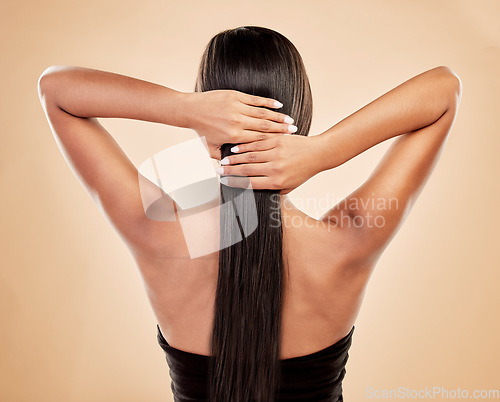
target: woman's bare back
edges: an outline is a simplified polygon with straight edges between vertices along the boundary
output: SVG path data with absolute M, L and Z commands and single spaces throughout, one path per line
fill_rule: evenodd
M 359 309 L 364 289 L 370 274 L 370 267 L 350 266 L 346 250 L 350 249 L 342 238 L 342 229 L 312 218 L 296 208 L 286 197 L 282 197 L 283 251 L 284 263 L 281 358 L 288 358 L 309 354 L 328 347 L 348 334 L 353 325 Z M 169 344 L 177 349 L 204 355 L 210 355 L 210 343 L 214 314 L 214 303 L 218 272 L 218 252 L 191 260 L 179 225 L 174 229 L 172 223 L 168 223 L 170 234 L 161 234 L 162 226 L 155 232 L 156 238 L 169 243 L 168 251 L 136 253 L 135 258 L 143 277 L 148 296 L 162 333 Z M 212 223 L 218 222 L 218 216 L 213 216 Z M 158 243 L 155 248 L 162 249 Z

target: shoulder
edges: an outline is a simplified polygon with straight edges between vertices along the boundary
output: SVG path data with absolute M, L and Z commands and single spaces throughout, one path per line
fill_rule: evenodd
M 342 267 L 352 266 L 356 260 L 356 244 L 359 239 L 356 232 L 352 230 L 352 225 L 341 225 L 325 220 L 313 218 L 293 205 L 288 199 L 282 203 L 282 220 L 284 240 L 289 253 L 293 253 L 301 262 L 301 264 L 317 264 L 318 270 L 324 269 L 339 269 Z
M 151 210 L 150 216 L 143 232 L 144 236 L 137 253 L 154 259 L 163 258 L 180 258 L 184 259 L 211 258 L 218 252 L 219 245 L 220 229 L 219 198 L 197 207 L 184 210 L 176 203 L 172 201 L 166 206 L 159 205 Z M 165 213 L 166 208 L 174 210 Z

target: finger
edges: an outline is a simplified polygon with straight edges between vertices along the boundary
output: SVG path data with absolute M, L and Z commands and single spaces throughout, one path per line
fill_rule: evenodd
M 273 108 L 279 108 L 284 107 L 282 103 L 276 100 L 269 98 L 261 97 L 259 96 L 246 94 L 242 92 L 239 92 L 238 99 L 242 102 L 248 105 L 259 106 Z
M 222 176 L 243 176 L 247 177 L 260 176 L 264 176 L 270 173 L 270 161 L 265 163 L 243 164 L 239 165 L 221 166 L 217 168 L 217 172 Z
M 209 152 L 211 159 L 215 159 L 218 161 L 222 160 L 221 159 L 221 152 L 220 147 L 215 147 L 209 146 Z
M 244 116 L 242 120 L 242 125 L 244 129 L 249 130 L 267 133 L 294 133 L 298 130 L 296 126 L 283 123 L 279 123 L 267 120 L 252 117 Z
M 220 179 L 221 184 L 232 187 L 244 188 L 249 189 L 259 190 L 264 189 L 277 189 L 271 182 L 269 178 L 264 176 L 258 177 L 253 177 L 246 180 L 241 180 L 236 177 L 226 176 Z M 250 185 L 248 182 L 249 179 Z
M 221 160 L 221 154 L 220 149 L 218 149 L 210 153 L 211 160 L 212 159 L 219 161 Z
M 224 166 L 230 165 L 234 165 L 246 163 L 259 163 L 268 162 L 272 160 L 272 156 L 273 152 L 272 150 L 268 150 L 261 152 L 248 152 L 241 154 L 230 155 L 225 157 L 220 164 Z
M 264 108 L 256 107 L 248 105 L 244 105 L 244 109 L 242 113 L 247 116 L 250 117 L 266 120 L 289 124 L 293 124 L 294 120 L 289 116 L 285 114 L 269 110 Z
M 242 176 L 225 176 L 220 178 L 220 183 L 227 186 L 248 189 L 252 189 L 250 178 Z
M 273 134 L 268 134 L 256 133 L 252 132 L 252 134 L 248 134 L 248 137 L 245 137 L 243 141 L 236 146 L 231 148 L 231 152 L 235 153 L 239 153 L 255 151 L 263 151 L 271 149 L 275 147 L 277 143 L 277 136 Z

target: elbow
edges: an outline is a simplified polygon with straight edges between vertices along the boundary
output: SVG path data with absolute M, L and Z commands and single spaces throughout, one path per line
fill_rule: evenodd
M 37 86 L 38 91 L 40 99 L 43 99 L 47 97 L 54 85 L 54 79 L 58 73 L 66 68 L 66 66 L 54 65 L 45 69 L 42 73 L 38 79 Z
M 444 79 L 446 93 L 450 96 L 450 107 L 457 107 L 460 103 L 462 96 L 462 83 L 460 77 L 450 67 L 444 66 L 440 66 L 436 68 L 439 72 L 443 74 L 443 81 Z
M 46 68 L 39 77 L 38 79 L 37 86 L 39 97 L 41 100 L 46 99 L 47 94 L 49 85 L 51 72 L 54 66 L 53 66 Z
M 455 73 L 453 73 L 454 85 L 454 90 L 453 95 L 457 106 L 460 104 L 462 96 L 462 83 L 460 77 Z
M 40 101 L 45 110 L 48 98 L 48 77 L 44 75 L 46 73 L 45 72 L 38 78 L 37 88 Z
M 58 86 L 57 82 L 60 81 L 60 72 L 64 70 L 66 66 L 53 65 L 45 69 L 42 73 L 38 79 L 37 86 L 38 93 L 40 101 L 45 111 L 49 104 L 57 104 L 56 94 Z

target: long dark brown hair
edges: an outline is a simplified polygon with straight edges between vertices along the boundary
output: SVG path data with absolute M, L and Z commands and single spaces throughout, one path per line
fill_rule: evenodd
M 280 354 L 283 262 L 282 257 L 282 235 L 280 199 L 279 190 L 248 190 L 221 185 L 221 205 L 230 206 L 220 210 L 220 243 L 218 279 L 215 302 L 215 313 L 212 337 L 212 356 L 209 374 L 209 395 L 212 402 L 274 401 L 277 397 L 280 383 Z M 293 117 L 298 128 L 296 135 L 308 135 L 312 116 L 312 99 L 310 86 L 301 56 L 293 44 L 280 33 L 266 28 L 250 26 L 222 31 L 211 39 L 203 54 L 195 87 L 196 91 L 230 89 L 278 100 L 284 105 L 279 111 Z M 224 144 L 221 148 L 221 158 L 231 154 L 230 148 L 237 144 Z

